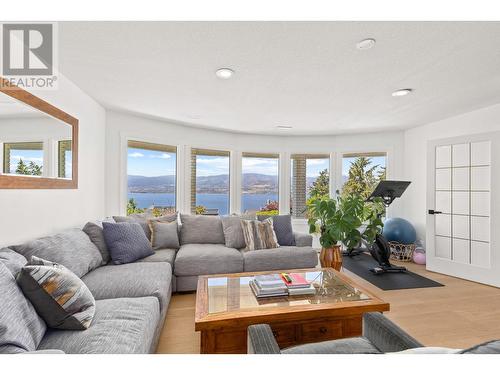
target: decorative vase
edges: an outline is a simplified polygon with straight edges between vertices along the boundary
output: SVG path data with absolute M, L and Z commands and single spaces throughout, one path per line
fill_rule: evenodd
M 332 268 L 340 272 L 342 265 L 342 253 L 340 244 L 329 248 L 322 248 L 320 254 L 320 263 L 323 268 Z

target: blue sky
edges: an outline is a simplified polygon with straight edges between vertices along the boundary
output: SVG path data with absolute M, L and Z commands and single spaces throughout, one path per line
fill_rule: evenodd
M 151 177 L 153 176 L 174 175 L 176 166 L 176 157 L 175 153 L 170 153 L 132 148 L 128 148 L 127 167 L 129 175 L 138 175 Z
M 169 153 L 158 151 L 153 151 L 141 149 L 128 148 L 128 174 L 133 175 L 152 176 L 171 175 L 175 174 L 176 162 L 176 157 L 175 153 Z M 197 157 L 197 174 L 200 176 L 209 176 L 214 175 L 229 174 L 229 157 L 201 155 Z M 271 175 L 278 175 L 279 169 L 279 159 L 246 157 L 242 159 L 242 173 L 257 173 Z M 317 177 L 322 170 L 329 169 L 329 159 L 307 159 L 307 177 Z M 347 176 L 350 165 L 355 158 L 343 158 L 342 165 L 342 175 Z M 372 165 L 376 165 L 385 166 L 386 157 L 372 157 Z M 38 151 L 22 151 L 24 153 L 35 153 Z M 16 155 L 22 152 L 16 151 Z M 31 158 L 37 157 L 33 154 Z M 24 157 L 28 158 L 29 154 Z
M 354 157 L 350 158 L 343 158 L 342 165 L 342 175 L 346 177 L 348 176 L 349 169 L 351 164 L 356 158 L 357 157 Z M 369 167 L 369 168 L 375 165 L 380 165 L 378 166 L 382 167 L 386 166 L 386 157 L 380 156 L 382 157 L 370 157 L 372 163 Z M 379 169 L 378 167 L 377 170 Z

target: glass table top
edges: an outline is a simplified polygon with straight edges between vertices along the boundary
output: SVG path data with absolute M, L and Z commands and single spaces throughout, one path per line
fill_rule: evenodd
M 234 276 L 222 277 L 208 277 L 207 282 L 208 314 L 212 314 L 243 310 L 246 309 L 264 309 L 274 307 L 326 304 L 345 302 L 370 300 L 370 297 L 361 291 L 347 283 L 330 270 L 317 270 L 319 271 L 296 272 L 301 275 L 317 289 L 315 295 L 271 297 L 257 299 L 251 289 L 249 283 L 254 277 L 246 277 Z

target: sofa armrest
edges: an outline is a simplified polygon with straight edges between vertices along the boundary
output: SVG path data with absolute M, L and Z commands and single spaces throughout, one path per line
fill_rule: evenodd
M 252 325 L 248 327 L 247 336 L 248 341 L 247 350 L 248 354 L 281 354 L 280 349 L 276 341 L 272 331 L 269 325 L 265 324 L 259 324 L 257 325 Z
M 375 347 L 384 353 L 400 351 L 420 347 L 424 346 L 379 312 L 375 312 L 373 313 L 365 313 L 363 316 L 363 336 L 369 340 Z
M 312 246 L 313 239 L 312 235 L 304 233 L 302 233 L 294 232 L 294 236 L 297 248 L 298 247 L 308 247 Z

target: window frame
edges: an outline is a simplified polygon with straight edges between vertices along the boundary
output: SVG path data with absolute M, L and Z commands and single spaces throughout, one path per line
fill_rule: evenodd
M 227 204 L 228 210 L 228 214 L 230 214 L 232 209 L 232 180 L 231 182 L 232 174 L 232 162 L 233 152 L 230 150 L 214 148 L 200 147 L 192 147 L 190 149 L 188 164 L 190 168 L 189 173 L 190 179 L 188 205 L 190 214 L 195 215 L 196 213 L 196 203 L 197 187 L 196 182 L 197 176 L 196 157 L 200 155 L 205 156 L 213 156 L 228 157 L 228 200 Z M 218 215 L 220 216 L 224 215 L 219 212 Z
M 306 219 L 305 214 L 300 216 L 296 216 L 292 211 L 293 207 L 293 197 L 294 175 L 294 168 L 293 164 L 295 159 L 300 156 L 305 158 L 305 173 L 306 183 L 305 190 L 306 188 L 305 202 L 307 202 L 307 160 L 323 159 L 328 161 L 328 175 L 329 179 L 328 184 L 328 192 L 329 198 L 332 194 L 332 175 L 331 171 L 332 167 L 332 153 L 291 153 L 290 156 L 290 186 L 289 190 L 290 194 L 289 196 L 290 202 L 290 214 L 294 220 Z M 304 203 L 304 209 L 306 206 Z
M 178 181 L 178 169 L 179 165 L 178 160 L 178 148 L 179 147 L 160 143 L 141 140 L 138 140 L 138 137 L 133 137 L 125 139 L 125 151 L 124 156 L 125 160 L 124 177 L 124 193 L 122 198 L 124 210 L 125 215 L 127 211 L 128 195 L 128 156 L 129 148 L 140 149 L 151 151 L 171 153 L 175 154 L 174 191 L 174 209 L 176 212 L 179 208 L 179 202 L 178 198 L 179 194 Z
M 42 156 L 43 160 L 42 167 L 44 171 L 47 168 L 45 155 L 44 142 L 42 141 L 29 141 L 25 142 L 2 142 L 2 153 L 3 157 L 2 166 L 2 174 L 6 175 L 15 176 L 22 176 L 17 174 L 10 172 L 11 163 L 10 162 L 10 154 L 11 150 L 21 150 L 38 151 L 42 151 Z
M 281 179 L 281 157 L 280 153 L 253 152 L 242 152 L 240 159 L 240 171 L 241 187 L 239 190 L 239 202 L 240 214 L 244 214 L 243 207 L 243 158 L 276 159 L 278 163 L 277 168 L 277 187 L 278 209 L 278 214 L 282 213 L 281 212 L 281 202 L 280 195 L 281 191 L 280 187 Z

